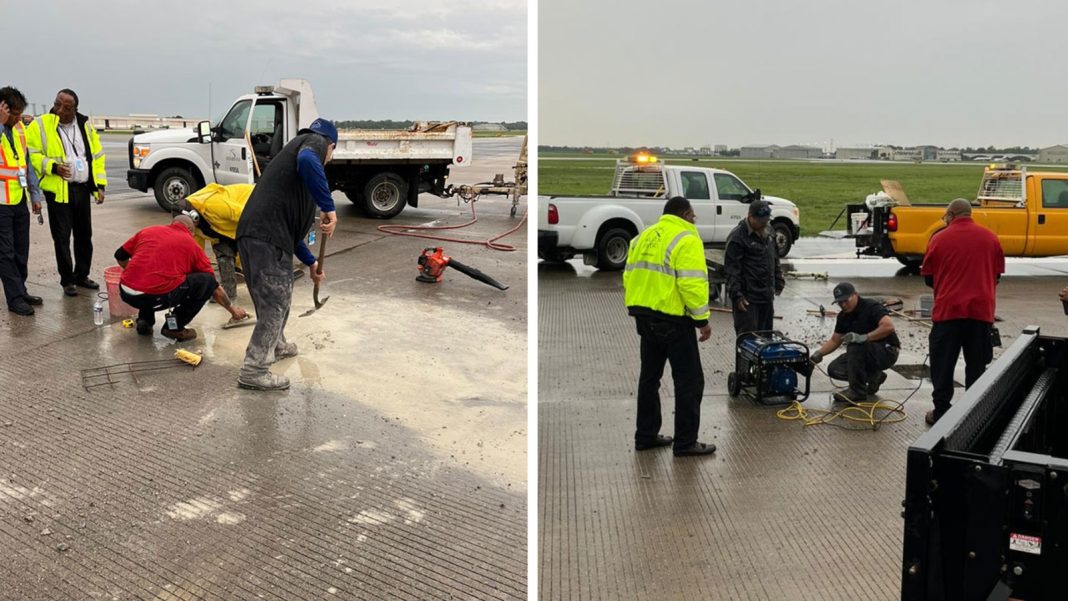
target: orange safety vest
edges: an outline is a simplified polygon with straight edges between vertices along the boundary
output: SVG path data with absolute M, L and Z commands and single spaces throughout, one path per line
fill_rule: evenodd
M 0 204 L 9 205 L 17 205 L 22 201 L 28 182 L 28 150 L 26 145 L 24 128 L 21 123 L 17 123 L 14 128 L 14 135 L 10 138 L 5 134 L 0 134 L 0 189 Z M 15 147 L 10 143 L 15 141 Z

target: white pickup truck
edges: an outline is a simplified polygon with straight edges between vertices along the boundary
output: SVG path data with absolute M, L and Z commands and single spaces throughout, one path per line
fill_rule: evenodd
M 747 213 L 749 203 L 760 197 L 771 205 L 771 221 L 780 257 L 787 254 L 800 233 L 798 207 L 792 202 L 778 197 L 762 196 L 759 189 L 751 189 L 732 173 L 720 169 L 666 165 L 647 155 L 638 155 L 617 163 L 611 194 L 607 197 L 539 197 L 538 249 L 540 258 L 547 261 L 565 261 L 581 253 L 585 262 L 604 270 L 619 270 L 625 266 L 630 240 L 661 217 L 666 198 L 682 196 L 690 200 L 697 215 L 697 227 L 706 247 L 722 246 L 730 232 Z
M 170 211 L 174 203 L 207 184 L 253 183 L 269 161 L 295 136 L 319 116 L 310 84 L 303 79 L 284 79 L 276 86 L 257 86 L 254 94 L 240 96 L 218 123 L 201 122 L 196 129 L 176 129 L 137 134 L 129 142 L 129 170 L 126 178 L 131 188 L 145 192 L 152 188 L 160 208 Z M 450 167 L 465 167 L 471 163 L 472 135 L 470 124 L 456 122 L 418 123 L 410 130 L 343 130 L 326 173 L 332 190 L 340 190 L 369 216 L 386 219 L 399 215 L 407 203 L 416 207 L 419 193 L 446 194 L 446 180 Z

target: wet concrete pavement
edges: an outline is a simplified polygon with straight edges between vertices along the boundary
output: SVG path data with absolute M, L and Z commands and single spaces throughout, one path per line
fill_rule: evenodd
M 507 254 L 475 245 L 445 244 L 446 252 L 512 286 L 504 293 L 451 271 L 438 285 L 416 284 L 416 258 L 427 241 L 386 235 L 337 193 L 340 225 L 330 244 L 323 295 L 331 301 L 311 317 L 297 317 L 312 305 L 310 279 L 297 280 L 287 335 L 301 353 L 274 366 L 294 382 L 283 394 L 238 390 L 235 378 L 251 328 L 220 329 L 228 314 L 211 304 L 191 323 L 199 338 L 179 346 L 159 335 L 141 337 L 117 322 L 95 328 L 91 314 L 92 296 L 62 297 L 47 228 L 33 224 L 28 288 L 46 302 L 32 319 L 0 314 L 0 374 L 0 599 L 521 599 L 526 597 L 526 229 L 503 239 L 521 250 Z M 150 196 L 125 188 L 124 141 L 105 139 L 112 185 L 105 205 L 94 208 L 94 279 L 101 281 L 114 249 L 141 227 L 168 221 Z M 118 377 L 115 385 L 84 389 L 81 369 L 170 358 L 178 347 L 204 353 L 204 363 Z M 475 141 L 475 163 L 456 178 L 459 183 L 481 181 L 500 171 L 509 175 L 522 139 Z M 420 209 L 407 208 L 393 224 L 464 223 L 471 212 L 464 204 L 423 196 Z M 488 198 L 479 201 L 479 222 L 458 234 L 483 239 L 513 227 L 509 200 Z M 239 286 L 238 304 L 250 302 L 243 286 Z
M 573 261 L 561 265 L 539 264 L 539 592 L 541 599 L 612 599 L 883 600 L 899 598 L 902 521 L 906 448 L 926 428 L 922 416 L 930 407 L 930 384 L 891 372 L 879 395 L 892 402 L 905 401 L 906 420 L 872 429 L 868 423 L 838 421 L 846 429 L 778 419 L 776 409 L 726 395 L 726 378 L 734 363 L 734 337 L 729 313 L 712 313 L 712 339 L 701 345 L 706 382 L 700 438 L 719 447 L 714 458 L 673 458 L 669 448 L 635 453 L 633 439 L 636 382 L 639 364 L 637 334 L 624 308 L 620 274 L 599 272 Z M 862 295 L 901 297 L 907 310 L 918 308 L 920 296 L 931 294 L 917 275 L 894 275 L 901 268 L 894 260 L 854 259 L 848 242 L 804 239 L 791 256 L 787 270 L 828 273 L 829 280 L 791 279 L 776 305 L 776 328 L 812 346 L 831 334 L 835 320 L 807 314 L 821 304 L 831 310 L 831 290 L 839 280 L 853 281 Z M 1068 283 L 1068 259 L 1012 260 L 998 290 L 998 326 L 1006 349 L 1025 325 L 1038 324 L 1046 334 L 1068 336 L 1068 320 L 1056 295 Z M 896 318 L 903 347 L 898 366 L 919 366 L 927 362 L 927 326 Z M 831 380 L 817 371 L 808 409 L 830 409 Z M 666 435 L 672 432 L 673 389 L 668 368 L 662 384 Z M 957 382 L 963 382 L 963 360 L 958 365 Z

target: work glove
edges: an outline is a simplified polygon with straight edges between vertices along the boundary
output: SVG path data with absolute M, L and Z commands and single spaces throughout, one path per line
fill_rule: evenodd
M 822 353 L 817 350 L 812 353 L 810 357 L 810 361 L 814 364 L 818 364 L 822 361 L 823 357 Z
M 847 345 L 860 344 L 866 343 L 869 337 L 865 334 L 861 334 L 850 332 L 843 336 L 843 343 Z

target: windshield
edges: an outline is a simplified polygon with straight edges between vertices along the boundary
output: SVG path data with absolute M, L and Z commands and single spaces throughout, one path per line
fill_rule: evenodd
M 248 120 L 249 111 L 251 106 L 251 100 L 242 100 L 234 105 L 223 119 L 218 127 L 221 140 L 243 137 Z

